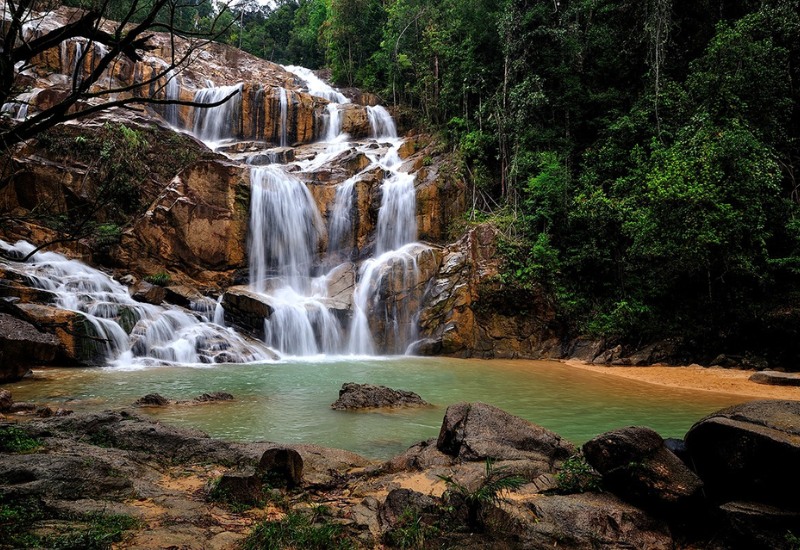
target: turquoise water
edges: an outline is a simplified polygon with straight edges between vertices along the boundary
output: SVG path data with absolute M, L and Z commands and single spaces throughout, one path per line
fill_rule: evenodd
M 235 395 L 235 402 L 141 410 L 164 422 L 195 427 L 217 437 L 245 441 L 264 440 L 287 443 L 312 443 L 350 450 L 371 458 L 382 459 L 395 455 L 420 440 L 436 437 L 447 405 L 461 401 L 484 401 L 555 431 L 579 444 L 604 431 L 630 425 L 648 425 L 666 437 L 682 437 L 694 422 L 712 411 L 748 399 L 730 395 L 672 389 L 584 371 L 556 362 L 541 361 L 461 360 L 445 358 L 394 358 L 358 360 L 347 358 L 293 361 L 252 365 L 223 365 L 199 367 L 155 367 L 133 370 L 114 368 L 56 369 L 36 370 L 34 377 L 6 386 L 18 401 L 33 400 L 78 410 L 100 410 L 130 405 L 139 397 L 154 392 L 174 400 L 192 398 L 204 392 L 225 391 Z M 333 411 L 330 407 L 344 382 L 372 383 L 416 392 L 434 406 L 427 408 L 357 412 Z

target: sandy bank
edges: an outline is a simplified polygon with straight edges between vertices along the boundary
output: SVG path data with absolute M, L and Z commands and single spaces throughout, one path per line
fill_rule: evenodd
M 750 382 L 749 377 L 756 371 L 726 369 L 718 367 L 684 366 L 653 366 L 639 367 L 594 365 L 575 360 L 567 360 L 563 362 L 572 367 L 605 375 L 629 379 L 666 387 L 730 394 L 761 399 L 785 399 L 800 400 L 800 387 L 771 386 Z

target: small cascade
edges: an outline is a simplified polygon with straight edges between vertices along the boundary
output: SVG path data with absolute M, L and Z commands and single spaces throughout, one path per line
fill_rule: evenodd
M 220 295 L 217 300 L 213 316 L 213 322 L 218 325 L 222 327 L 226 326 L 224 318 L 225 312 L 223 305 L 222 306 L 223 295 Z
M 8 115 L 16 120 L 21 121 L 26 119 L 28 115 L 29 106 L 40 90 L 41 89 L 36 89 L 30 92 L 21 93 L 16 97 L 8 102 L 3 104 L 0 108 L 0 113 L 7 113 Z
M 80 85 L 82 80 L 84 49 L 84 43 L 79 40 L 75 40 L 75 55 L 70 72 L 72 76 L 74 85 L 76 87 Z
M 398 138 L 395 124 L 389 112 L 383 106 L 367 106 L 367 114 L 371 129 L 371 137 L 378 139 L 393 138 Z
M 297 66 L 283 66 L 284 69 L 294 74 L 302 79 L 309 94 L 323 98 L 333 103 L 344 104 L 350 102 L 344 95 L 327 84 L 318 77 L 309 69 Z
M 10 262 L 10 268 L 23 275 L 36 287 L 51 293 L 58 308 L 79 313 L 91 327 L 89 337 L 104 361 L 119 365 L 140 365 L 164 363 L 237 363 L 268 360 L 272 357 L 270 351 L 255 342 L 248 342 L 232 330 L 201 320 L 200 316 L 176 307 L 168 308 L 135 302 L 129 294 L 127 288 L 101 272 L 80 262 L 52 252 L 37 252 L 26 262 Z M 33 245 L 22 241 L 13 245 L 0 241 L 5 257 L 23 258 L 34 249 Z M 208 306 L 204 304 L 195 306 L 199 309 Z
M 286 147 L 289 145 L 288 140 L 288 96 L 287 91 L 284 87 L 279 87 L 280 118 L 280 147 Z
M 242 103 L 242 83 L 232 86 L 211 87 L 198 90 L 195 94 L 193 101 L 197 103 L 214 103 L 222 100 L 234 93 L 238 94 L 224 103 L 215 107 L 194 109 L 193 132 L 196 137 L 210 144 L 214 144 L 222 140 L 234 137 L 233 125 L 238 121 Z
M 384 179 L 382 187 L 382 201 L 378 216 L 376 246 L 378 254 L 399 249 L 404 245 L 415 241 L 417 235 L 416 212 L 416 198 L 414 185 L 415 175 L 399 171 L 401 163 L 398 153 L 399 143 L 394 147 L 390 150 L 380 164 L 390 175 Z
M 337 141 L 342 132 L 342 124 L 341 115 L 337 103 L 329 103 L 326 107 L 326 113 L 323 117 L 323 128 L 321 134 L 323 137 L 323 141 L 330 143 Z
M 176 100 L 180 99 L 180 88 L 179 77 L 173 70 L 169 70 L 166 75 L 166 79 L 165 100 Z M 167 104 L 165 110 L 164 117 L 167 123 L 176 128 L 179 124 L 178 116 L 179 117 L 178 105 L 174 104 Z
M 353 235 L 352 218 L 354 187 L 358 177 L 352 177 L 337 186 L 334 202 L 329 216 L 328 245 L 328 257 L 333 260 L 350 259 L 353 242 Z

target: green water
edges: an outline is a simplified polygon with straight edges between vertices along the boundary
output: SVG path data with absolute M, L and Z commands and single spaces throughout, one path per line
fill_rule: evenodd
M 149 415 L 165 422 L 196 427 L 216 437 L 245 441 L 264 440 L 287 443 L 312 443 L 351 450 L 368 457 L 382 459 L 395 455 L 418 441 L 437 436 L 447 405 L 461 401 L 484 401 L 557 432 L 578 444 L 604 431 L 628 425 L 648 425 L 666 437 L 682 437 L 694 421 L 715 410 L 748 399 L 743 397 L 665 388 L 584 371 L 556 362 L 534 361 L 486 361 L 404 357 L 366 360 L 338 359 L 205 367 L 155 367 L 132 371 L 115 368 L 73 369 L 52 369 L 36 371 L 34 377 L 8 386 L 17 401 L 31 400 L 78 410 L 98 410 L 126 406 L 147 393 L 158 393 L 170 399 L 190 399 L 204 392 L 225 391 L 235 395 L 235 402 L 190 406 L 172 406 L 162 409 L 142 409 Z M 429 408 L 363 412 L 342 412 L 329 409 L 344 382 L 373 383 L 416 392 L 435 406 Z

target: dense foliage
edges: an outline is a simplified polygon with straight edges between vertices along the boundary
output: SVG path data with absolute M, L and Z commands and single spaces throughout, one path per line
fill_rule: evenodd
M 381 94 L 386 102 L 415 109 L 420 123 L 439 129 L 460 157 L 464 175 L 474 186 L 482 219 L 494 219 L 506 233 L 507 282 L 522 286 L 544 285 L 557 298 L 564 323 L 575 333 L 585 333 L 631 343 L 672 336 L 690 336 L 697 350 L 746 343 L 767 333 L 783 342 L 800 342 L 794 311 L 800 311 L 800 187 L 795 168 L 800 160 L 800 0 L 695 1 L 643 0 L 285 0 L 273 5 L 232 3 L 228 41 L 273 61 L 329 68 L 336 84 L 360 86 Z

